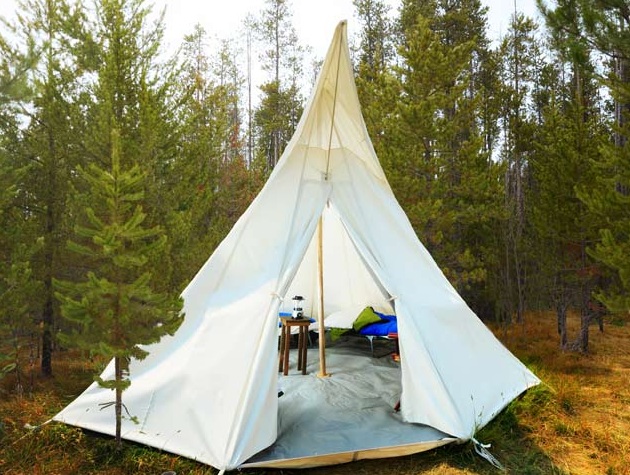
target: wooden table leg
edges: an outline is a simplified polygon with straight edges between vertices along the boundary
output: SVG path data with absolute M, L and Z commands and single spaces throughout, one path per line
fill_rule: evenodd
M 304 343 L 303 327 L 299 325 L 298 330 L 298 362 L 297 367 L 298 371 L 303 369 L 304 362 L 303 361 L 303 352 L 302 350 Z
M 300 327 L 302 334 L 302 345 L 300 348 L 300 350 L 302 354 L 301 363 L 302 361 L 302 374 L 304 375 L 306 374 L 307 358 L 307 337 L 308 327 L 304 326 Z
M 284 337 L 285 342 L 283 358 L 283 363 L 284 367 L 283 369 L 283 373 L 285 376 L 288 375 L 289 364 L 290 338 L 291 336 L 289 327 L 285 325 L 285 339 Z
M 285 331 L 286 327 L 283 323 L 281 326 L 281 333 L 279 351 L 279 367 L 278 371 L 281 372 L 283 371 L 284 349 L 286 335 L 285 337 Z

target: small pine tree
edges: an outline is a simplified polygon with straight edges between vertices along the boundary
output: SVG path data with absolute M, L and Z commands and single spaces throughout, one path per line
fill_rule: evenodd
M 159 254 L 165 247 L 166 237 L 159 226 L 148 229 L 142 227 L 145 217 L 142 207 L 144 175 L 137 165 L 129 170 L 120 169 L 120 149 L 118 133 L 115 129 L 112 133 L 111 170 L 104 170 L 93 164 L 80 172 L 90 188 L 92 205 L 86 208 L 87 226 L 77 226 L 75 232 L 82 242 L 69 242 L 69 249 L 85 258 L 85 264 L 89 269 L 86 280 L 81 282 L 67 282 L 55 281 L 62 317 L 75 324 L 75 331 L 59 336 L 63 342 L 115 360 L 115 377 L 111 380 L 103 380 L 99 375 L 95 378 L 99 385 L 115 391 L 116 443 L 121 448 L 122 393 L 130 384 L 127 364 L 131 358 L 142 359 L 149 353 L 139 346 L 157 342 L 165 335 L 174 333 L 183 320 L 181 298 L 155 292 L 152 288 L 152 275 L 147 269 L 151 258 Z

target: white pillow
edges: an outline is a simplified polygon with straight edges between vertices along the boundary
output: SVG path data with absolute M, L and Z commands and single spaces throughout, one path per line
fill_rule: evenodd
M 349 307 L 331 313 L 325 317 L 324 323 L 326 328 L 343 328 L 348 329 L 352 328 L 352 324 L 361 311 L 366 307 L 356 305 Z M 316 322 L 309 327 L 313 330 L 318 330 L 318 322 Z
M 369 304 L 367 305 L 353 305 L 331 313 L 325 317 L 325 328 L 336 328 L 351 329 L 354 321 L 357 317 Z M 392 314 L 391 309 L 387 308 L 383 305 L 371 305 L 375 310 L 381 313 L 388 314 Z M 317 321 L 310 325 L 309 329 L 316 331 L 319 329 Z M 317 318 L 315 315 L 313 318 Z

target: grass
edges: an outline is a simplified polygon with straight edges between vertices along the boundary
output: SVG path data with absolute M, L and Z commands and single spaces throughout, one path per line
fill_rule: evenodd
M 630 327 L 617 320 L 600 334 L 593 326 L 589 355 L 559 351 L 553 315 L 547 313 L 529 314 L 525 324 L 497 331 L 499 338 L 545 382 L 512 403 L 476 437 L 481 441 L 492 444 L 491 451 L 511 474 L 580 474 L 630 475 Z M 35 431 L 25 430 L 25 424 L 40 424 L 50 418 L 81 392 L 91 382 L 94 364 L 74 353 L 62 352 L 56 354 L 54 379 L 29 378 L 31 370 L 27 370 L 24 396 L 15 395 L 15 376 L 9 376 L 0 382 L 0 473 L 6 475 L 39 474 L 54 475 L 85 474 L 106 475 L 145 474 L 158 475 L 168 470 L 191 475 L 216 474 L 216 469 L 133 443 L 125 443 L 121 453 L 116 450 L 111 439 L 57 423 L 50 423 Z M 496 474 L 501 473 L 475 454 L 471 443 L 398 458 L 354 462 L 350 464 L 301 470 L 244 470 L 246 474 L 348 475 L 353 474 L 406 475 L 425 474 L 429 475 Z M 569 318 L 570 333 L 577 334 L 578 318 Z

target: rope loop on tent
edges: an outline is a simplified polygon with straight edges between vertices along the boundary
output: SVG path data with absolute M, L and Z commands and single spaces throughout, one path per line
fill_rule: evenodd
M 271 294 L 273 298 L 276 298 L 281 302 L 285 301 L 284 300 L 284 298 L 279 294 L 275 292 L 271 292 Z
M 507 470 L 505 468 L 487 449 L 491 447 L 491 444 L 483 444 L 477 440 L 473 436 L 472 440 L 475 452 L 481 457 L 483 458 L 496 468 L 504 472 Z

